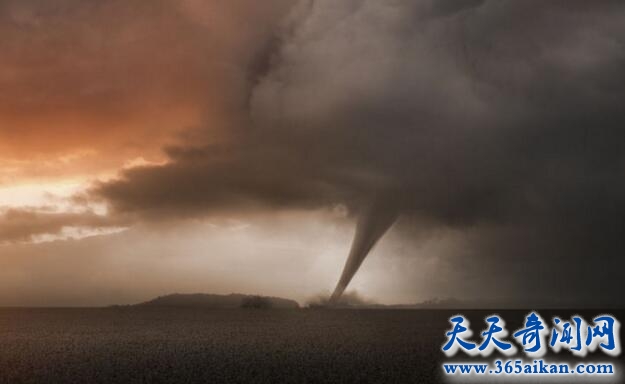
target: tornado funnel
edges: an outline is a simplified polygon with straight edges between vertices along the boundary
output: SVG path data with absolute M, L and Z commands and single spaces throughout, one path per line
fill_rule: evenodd
M 368 254 L 377 242 L 396 220 L 398 216 L 398 210 L 396 206 L 387 200 L 378 199 L 367 209 L 362 214 L 359 218 L 350 252 L 346 261 L 343 271 L 329 302 L 331 304 L 336 304 Z

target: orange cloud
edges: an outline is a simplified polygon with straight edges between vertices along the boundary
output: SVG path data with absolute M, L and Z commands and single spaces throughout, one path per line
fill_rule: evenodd
M 248 60 L 255 55 L 257 42 L 271 32 L 269 25 L 288 9 L 286 1 L 260 5 L 250 0 L 206 4 L 189 0 L 176 2 L 162 1 L 155 2 L 129 1 L 91 2 L 68 0 L 62 5 L 41 1 L 7 1 L 0 8 L 0 50 L 3 56 L 0 65 L 0 162 L 13 162 L 12 179 L 88 173 L 95 174 L 120 168 L 127 160 L 141 156 L 151 161 L 162 160 L 160 148 L 175 141 L 183 132 L 199 125 L 212 126 L 210 135 L 220 135 L 217 131 L 224 119 L 223 112 L 245 99 L 243 83 Z M 96 155 L 53 170 L 22 163 L 33 159 L 39 163 L 65 157 L 84 150 L 93 151 Z

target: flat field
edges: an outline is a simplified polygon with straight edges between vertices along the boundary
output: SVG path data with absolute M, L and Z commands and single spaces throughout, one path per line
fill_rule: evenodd
M 0 309 L 0 383 L 124 383 L 128 382 L 157 383 L 248 383 L 304 383 L 308 382 L 351 383 L 427 383 L 443 381 L 441 364 L 445 358 L 440 349 L 446 338 L 444 334 L 449 327 L 448 318 L 457 313 L 464 313 L 470 318 L 475 337 L 484 327 L 483 317 L 496 311 L 507 321 L 507 330 L 512 331 L 520 326 L 527 311 L 371 310 L 338 309 L 264 310 L 244 309 L 222 310 L 149 308 L 130 308 L 90 309 Z M 547 321 L 551 315 L 569 316 L 576 311 L 539 311 Z M 624 311 L 610 311 L 622 320 Z M 587 319 L 604 311 L 589 311 Z M 560 352 L 557 360 L 563 360 L 569 353 Z

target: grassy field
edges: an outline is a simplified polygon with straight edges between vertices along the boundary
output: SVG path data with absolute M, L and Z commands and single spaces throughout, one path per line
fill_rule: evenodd
M 261 310 L 247 309 L 219 310 L 109 308 L 105 309 L 0 309 L 0 383 L 47 382 L 91 383 L 102 382 L 148 382 L 163 383 L 216 382 L 293 383 L 314 382 L 361 383 L 365 382 L 388 383 L 438 382 L 442 380 L 440 363 L 444 360 L 440 348 L 444 340 L 449 316 L 459 311 L 415 310 Z M 509 331 L 520 324 L 525 312 L 499 312 L 507 321 Z M 483 318 L 488 312 L 460 311 L 469 314 L 476 332 L 483 327 Z

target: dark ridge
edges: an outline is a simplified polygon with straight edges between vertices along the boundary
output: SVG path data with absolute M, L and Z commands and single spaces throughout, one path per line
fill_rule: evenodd
M 236 308 L 263 308 L 286 309 L 294 309 L 299 308 L 299 304 L 293 300 L 283 298 L 241 294 L 231 294 L 225 295 L 196 293 L 197 294 L 172 294 L 158 297 L 148 301 L 134 305 L 136 307 L 176 307 L 199 308 L 231 309 Z

